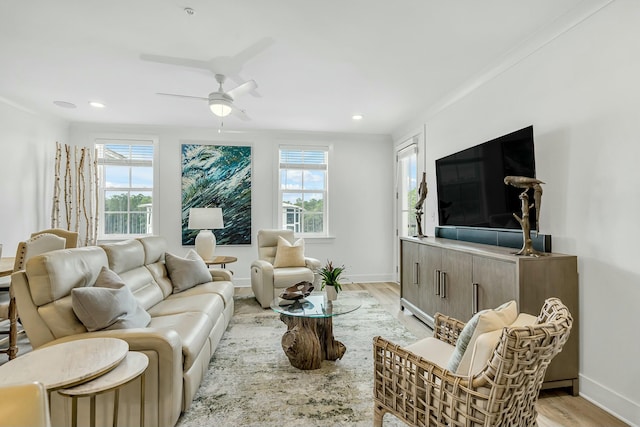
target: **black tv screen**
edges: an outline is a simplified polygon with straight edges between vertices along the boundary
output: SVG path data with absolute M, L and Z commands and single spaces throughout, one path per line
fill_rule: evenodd
M 436 160 L 436 172 L 439 226 L 459 226 L 506 229 L 520 229 L 520 223 L 512 216 L 514 212 L 521 217 L 521 202 L 518 195 L 524 190 L 503 184 L 505 175 L 535 177 L 535 166 L 533 126 L 525 128 Z M 535 231 L 535 208 L 529 211 L 531 229 Z M 528 199 L 533 202 L 532 192 Z

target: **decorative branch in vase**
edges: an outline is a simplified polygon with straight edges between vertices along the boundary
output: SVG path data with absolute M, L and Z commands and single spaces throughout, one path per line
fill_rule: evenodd
M 417 237 L 426 237 L 423 233 L 422 220 L 424 205 L 428 192 L 428 189 L 426 181 L 426 172 L 423 172 L 422 177 L 421 183 L 418 188 L 418 200 L 414 207 L 416 211 L 416 223 L 418 232 Z
M 335 300 L 338 294 L 342 289 L 340 281 L 342 273 L 344 272 L 345 268 L 344 266 L 335 267 L 331 261 L 327 260 L 326 264 L 318 270 L 318 272 L 321 278 L 321 290 L 326 290 L 328 300 Z

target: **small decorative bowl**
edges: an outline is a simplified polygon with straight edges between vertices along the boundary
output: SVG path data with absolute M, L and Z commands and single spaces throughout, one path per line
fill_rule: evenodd
M 287 288 L 280 294 L 280 298 L 290 300 L 296 300 L 304 298 L 310 295 L 314 288 L 313 284 L 307 281 L 304 281 L 297 284 Z

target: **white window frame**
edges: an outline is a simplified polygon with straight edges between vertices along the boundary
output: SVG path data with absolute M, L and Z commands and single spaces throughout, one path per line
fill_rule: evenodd
M 277 219 L 277 227 L 280 229 L 285 229 L 286 225 L 283 220 L 284 215 L 283 212 L 284 194 L 289 193 L 323 193 L 323 229 L 321 233 L 311 233 L 302 231 L 294 231 L 296 236 L 308 238 L 320 238 L 329 237 L 329 199 L 330 195 L 329 188 L 329 181 L 331 149 L 330 145 L 309 145 L 287 144 L 282 144 L 278 146 L 277 159 L 277 190 L 278 198 L 276 203 Z M 312 189 L 307 190 L 303 189 L 282 190 L 281 173 L 282 169 L 299 170 L 325 170 L 325 175 L 324 190 Z M 321 165 L 315 164 L 280 163 L 282 150 L 299 151 L 321 151 L 325 153 L 325 163 Z
M 159 221 L 158 194 L 157 186 L 159 177 L 158 168 L 158 138 L 154 136 L 140 135 L 100 135 L 93 138 L 95 147 L 97 152 L 97 145 L 102 144 L 135 146 L 140 145 L 153 146 L 152 170 L 153 178 L 153 184 L 151 188 L 145 187 L 105 187 L 105 169 L 102 167 L 106 163 L 97 157 L 97 162 L 99 171 L 98 194 L 98 217 L 99 224 L 97 237 L 99 241 L 122 240 L 151 235 L 157 234 Z M 151 192 L 152 196 L 152 200 L 150 228 L 149 232 L 144 234 L 137 233 L 121 234 L 104 234 L 105 214 L 105 195 L 106 191 L 115 191 L 128 191 L 132 192 L 137 191 Z M 117 166 L 137 166 L 126 160 L 121 165 L 111 160 L 108 165 Z

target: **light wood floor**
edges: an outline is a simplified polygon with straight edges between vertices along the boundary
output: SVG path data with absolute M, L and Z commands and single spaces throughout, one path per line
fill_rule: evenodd
M 580 396 L 575 397 L 563 389 L 556 390 L 542 390 L 537 403 L 539 427 L 608 427 L 629 426 Z M 381 305 L 408 328 L 414 335 L 420 338 L 431 336 L 432 330 L 408 312 L 400 310 L 399 299 L 399 286 L 395 283 L 390 282 L 386 283 L 369 283 L 347 284 L 342 285 L 344 290 L 365 290 L 378 300 Z M 251 293 L 251 288 L 236 288 L 236 293 L 246 295 Z

